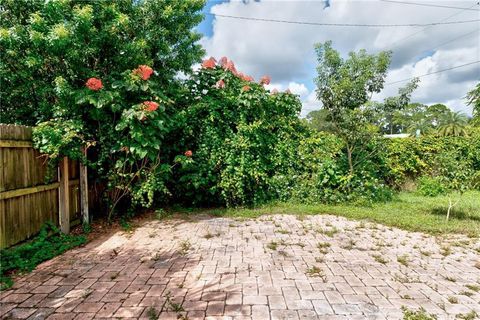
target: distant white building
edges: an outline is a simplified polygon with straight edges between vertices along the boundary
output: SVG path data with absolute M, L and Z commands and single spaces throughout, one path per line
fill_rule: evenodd
M 407 133 L 402 133 L 400 134 L 387 134 L 383 135 L 383 137 L 388 138 L 406 138 L 411 137 L 411 135 Z

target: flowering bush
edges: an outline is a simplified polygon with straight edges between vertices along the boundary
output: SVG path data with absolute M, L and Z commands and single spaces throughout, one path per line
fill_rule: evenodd
M 233 62 L 224 57 L 217 62 L 213 57 L 202 62 L 202 68 L 186 84 L 188 91 L 180 103 L 185 107 L 172 119 L 178 126 L 177 131 L 174 135 L 182 138 L 176 141 L 180 150 L 190 149 L 194 153 L 184 155 L 189 159 L 179 159 L 181 165 L 175 168 L 174 173 L 176 184 L 171 184 L 172 192 L 181 201 L 198 204 L 251 205 L 278 198 L 272 184 L 273 177 L 287 171 L 299 142 L 301 132 L 306 130 L 298 118 L 301 107 L 301 103 L 297 96 L 286 93 L 273 94 L 262 86 L 270 81 L 267 76 L 258 84 L 254 82 L 252 77 L 238 72 Z M 284 151 L 277 148 L 281 144 L 289 148 L 291 159 L 283 156 Z M 284 141 L 288 141 L 288 147 Z
M 170 165 L 165 162 L 161 150 L 168 128 L 174 98 L 178 93 L 180 82 L 175 78 L 179 71 L 187 73 L 203 54 L 203 49 L 196 43 L 201 37 L 192 30 L 202 19 L 200 12 L 204 4 L 203 0 L 191 0 L 168 2 L 159 0 L 139 1 L 50 1 L 22 2 L 7 0 L 1 3 L 0 47 L 1 103 L 0 122 L 38 125 L 34 133 L 35 146 L 50 156 L 53 162 L 64 156 L 83 161 L 89 166 L 89 184 L 102 192 L 112 214 L 114 208 L 125 207 L 132 203 L 147 206 L 151 205 L 156 196 L 168 194 L 164 184 L 170 173 Z M 87 157 L 83 157 L 82 148 L 87 148 Z M 126 205 L 116 206 L 124 201 Z

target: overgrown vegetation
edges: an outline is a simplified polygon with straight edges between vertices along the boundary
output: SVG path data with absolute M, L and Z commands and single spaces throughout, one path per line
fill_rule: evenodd
M 172 98 L 180 94 L 180 83 L 176 78 L 179 72 L 189 73 L 193 64 L 199 61 L 204 52 L 198 42 L 200 35 L 192 30 L 202 19 L 200 12 L 204 4 L 204 0 L 191 0 L 168 2 L 159 0 L 139 1 L 24 1 L 7 0 L 0 3 L 1 89 L 1 122 L 35 125 L 34 145 L 48 156 L 52 164 L 64 156 L 83 161 L 89 166 L 90 182 L 101 195 L 110 218 L 120 203 L 135 206 L 151 206 L 155 197 L 168 194 L 164 184 L 169 174 L 170 164 L 163 160 L 160 152 L 165 135 L 171 126 Z M 87 149 L 87 158 L 83 156 L 82 149 Z
M 103 210 L 110 218 L 118 212 L 127 216 L 141 207 L 160 207 L 165 205 L 251 207 L 277 202 L 301 203 L 343 214 L 414 226 L 421 220 L 425 222 L 424 230 L 459 230 L 463 224 L 459 214 L 471 215 L 465 205 L 469 200 L 468 191 L 480 188 L 480 129 L 474 127 L 478 122 L 478 85 L 466 97 L 474 109 L 474 121 L 452 112 L 446 106 L 438 104 L 427 106 L 410 102 L 412 93 L 421 84 L 416 78 L 398 90 L 398 95 L 379 102 L 370 101 L 372 94 L 382 91 L 390 62 L 390 51 L 371 55 L 362 49 L 343 58 L 330 42 L 315 45 L 318 60 L 317 95 L 324 108 L 309 115 L 306 120 L 300 119 L 301 101 L 295 94 L 268 89 L 270 79 L 267 75 L 255 82 L 253 78 L 240 72 L 228 57 L 204 59 L 200 69 L 194 72 L 192 66 L 201 60 L 204 51 L 197 42 L 201 37 L 193 29 L 201 20 L 202 0 L 167 2 L 158 0 L 140 1 L 34 1 L 30 3 L 9 0 L 2 2 L 0 31 L 2 122 L 35 125 L 34 144 L 54 163 L 64 155 L 89 165 L 89 182 L 103 198 Z M 423 210 L 410 224 L 403 220 L 407 215 L 394 193 L 400 190 L 417 188 L 420 194 L 443 199 L 425 214 Z M 438 223 L 437 212 L 451 213 L 451 223 L 434 228 L 432 222 Z M 374 211 L 389 205 L 399 211 L 395 220 Z M 382 134 L 406 132 L 416 135 L 405 139 L 385 139 Z M 123 227 L 130 228 L 128 221 L 123 220 Z
M 9 287 L 14 283 L 10 276 L 16 272 L 28 272 L 32 270 L 43 261 L 48 260 L 70 249 L 86 243 L 86 238 L 82 235 L 68 235 L 62 234 L 58 228 L 51 223 L 46 223 L 41 229 L 38 235 L 32 240 L 27 243 L 8 249 L 0 250 L 0 285 L 2 290 Z

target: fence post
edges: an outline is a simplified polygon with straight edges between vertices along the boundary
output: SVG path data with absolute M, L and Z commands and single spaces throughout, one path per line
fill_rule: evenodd
M 60 174 L 59 181 L 60 184 L 59 189 L 59 220 L 60 228 L 63 233 L 68 234 L 70 230 L 69 193 L 69 181 L 68 162 L 68 158 L 64 157 L 59 165 L 59 170 Z
M 87 167 L 83 164 L 80 161 L 79 181 L 80 179 L 80 203 L 82 219 L 84 224 L 89 224 L 89 212 L 88 203 L 89 205 L 88 198 L 88 188 L 87 171 Z M 84 153 L 85 159 L 87 154 L 85 147 L 82 151 Z

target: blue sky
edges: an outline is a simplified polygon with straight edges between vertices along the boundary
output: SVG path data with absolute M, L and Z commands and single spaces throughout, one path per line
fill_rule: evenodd
M 289 89 L 301 97 L 304 107 L 302 114 L 321 107 L 315 96 L 313 79 L 316 73 L 315 43 L 333 40 L 333 46 L 345 56 L 351 51 L 363 48 L 372 53 L 384 50 L 393 50 L 393 57 L 386 83 L 454 67 L 480 59 L 480 32 L 480 23 L 469 23 L 430 27 L 363 28 L 315 26 L 239 20 L 212 16 L 206 13 L 212 13 L 236 16 L 294 21 L 341 23 L 398 24 L 419 23 L 478 19 L 478 11 L 417 6 L 374 0 L 331 0 L 327 9 L 323 0 L 280 0 L 274 1 L 256 0 L 233 1 L 223 0 L 210 0 L 204 7 L 205 19 L 196 29 L 205 36 L 201 41 L 207 52 L 207 56 L 221 57 L 226 56 L 233 59 L 238 69 L 258 79 L 265 74 L 272 76 L 272 86 L 280 90 Z M 413 96 L 413 101 L 427 104 L 444 103 L 454 110 L 471 113 L 471 108 L 465 105 L 464 95 L 480 80 L 480 63 L 422 78 L 419 86 Z M 404 83 L 389 85 L 379 94 L 373 96 L 376 101 L 395 94 Z M 471 0 L 443 1 L 442 4 L 466 8 L 476 4 Z
M 213 29 L 213 25 L 212 25 L 214 18 L 213 16 L 208 14 L 213 6 L 219 4 L 229 2 L 229 0 L 209 0 L 203 10 L 205 17 L 201 24 L 199 25 L 197 30 L 201 33 L 205 35 L 207 37 L 211 37 L 212 35 Z

